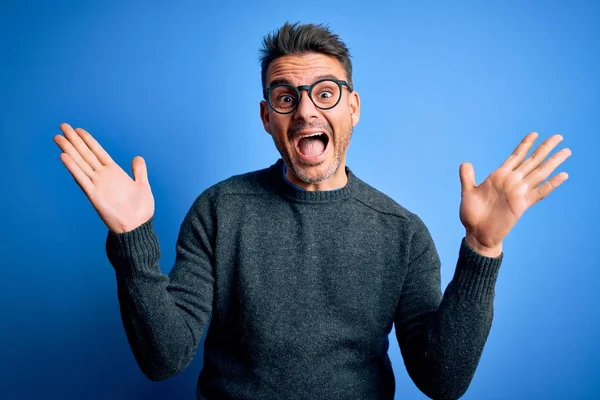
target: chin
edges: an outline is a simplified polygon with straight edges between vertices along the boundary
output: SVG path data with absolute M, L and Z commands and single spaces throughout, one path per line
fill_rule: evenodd
M 340 165 L 339 160 L 334 160 L 336 159 L 313 166 L 306 166 L 292 162 L 292 170 L 297 177 L 304 182 L 310 184 L 320 183 L 332 177 L 337 171 Z

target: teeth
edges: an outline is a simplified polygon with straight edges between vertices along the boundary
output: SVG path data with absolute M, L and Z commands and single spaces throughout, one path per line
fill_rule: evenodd
M 323 135 L 325 134 L 321 132 L 316 132 L 316 133 L 308 135 L 302 136 L 302 138 L 311 137 Z

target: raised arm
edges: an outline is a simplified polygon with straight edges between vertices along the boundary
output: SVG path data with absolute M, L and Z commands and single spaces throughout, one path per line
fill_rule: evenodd
M 480 256 L 462 240 L 454 277 L 442 296 L 440 274 L 440 259 L 429 232 L 421 220 L 415 216 L 414 229 L 410 246 L 410 264 L 395 319 L 395 331 L 407 371 L 418 388 L 430 398 L 439 399 L 457 399 L 466 391 L 473 377 L 490 330 L 493 314 L 494 287 L 502 257 L 496 259 Z
M 64 136 L 57 135 L 54 140 L 63 151 L 60 158 L 109 229 L 106 244 L 107 255 L 115 270 L 121 314 L 125 330 L 135 358 L 140 368 L 147 377 L 153 380 L 160 380 L 168 378 L 183 370 L 192 359 L 212 311 L 213 290 L 211 224 L 203 215 L 210 215 L 208 201 L 202 196 L 195 201 L 182 222 L 176 246 L 176 261 L 169 276 L 162 274 L 159 267 L 160 246 L 152 225 L 154 203 L 147 177 L 145 162 L 141 157 L 135 157 L 132 164 L 135 181 L 131 179 L 110 157 L 92 136 L 82 129 L 73 130 L 68 124 L 61 124 Z
M 567 173 L 560 173 L 545 181 L 551 173 L 571 155 L 570 149 L 563 149 L 544 161 L 552 149 L 562 141 L 561 135 L 554 135 L 545 141 L 526 160 L 526 156 L 537 136 L 535 132 L 525 137 L 503 164 L 478 186 L 475 185 L 475 175 L 472 165 L 465 163 L 460 166 L 461 192 L 460 218 L 467 231 L 461 243 L 455 274 L 442 297 L 440 286 L 440 260 L 429 232 L 419 217 L 414 217 L 410 247 L 409 268 L 395 319 L 396 335 L 410 376 L 419 388 L 430 397 L 437 399 L 456 399 L 463 395 L 472 380 L 492 323 L 495 284 L 502 257 L 502 241 L 527 209 L 544 198 L 568 178 Z

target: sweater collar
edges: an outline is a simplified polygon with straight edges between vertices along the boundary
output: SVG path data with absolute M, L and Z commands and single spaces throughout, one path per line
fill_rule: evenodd
M 288 183 L 282 171 L 285 165 L 283 159 L 279 158 L 269 169 L 270 180 L 273 184 L 276 191 L 293 200 L 303 202 L 327 202 L 341 200 L 351 197 L 358 184 L 358 180 L 346 165 L 345 170 L 348 180 L 345 186 L 334 190 L 324 191 L 310 191 L 302 190 Z

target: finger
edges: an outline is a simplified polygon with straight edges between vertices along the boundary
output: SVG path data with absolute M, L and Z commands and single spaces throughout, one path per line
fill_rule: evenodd
M 541 164 L 549 153 L 563 140 L 563 136 L 557 134 L 552 136 L 546 140 L 533 152 L 531 156 L 520 165 L 516 170 L 522 177 L 526 177 L 529 174 Z
M 85 162 L 94 170 L 98 169 L 101 165 L 98 159 L 91 151 L 86 144 L 70 125 L 64 123 L 60 125 L 60 127 L 66 137 Z
M 541 185 L 535 188 L 529 192 L 526 196 L 527 201 L 530 206 L 535 204 L 546 197 L 561 184 L 568 179 L 568 173 L 562 172 L 553 177 L 553 178 L 545 182 Z
M 570 157 L 572 153 L 570 149 L 566 148 L 556 153 L 546 161 L 540 166 L 529 174 L 524 180 L 530 187 L 536 187 L 542 182 L 547 179 L 550 174 L 569 157 Z
M 96 140 L 89 132 L 82 128 L 76 128 L 75 130 L 87 146 L 97 158 L 102 165 L 106 165 L 113 162 L 112 158 L 110 156 Z
M 89 199 L 93 189 L 93 184 L 89 177 L 67 153 L 61 153 L 59 157 L 67 169 L 71 174 L 76 182 L 82 189 Z
M 531 132 L 522 140 L 512 153 L 505 161 L 502 165 L 503 168 L 507 168 L 511 170 L 511 171 L 517 168 L 523 161 L 529 150 L 532 146 L 538 136 L 538 132 Z
M 461 184 L 461 193 L 467 193 L 475 187 L 475 175 L 473 166 L 469 163 L 462 163 L 459 168 L 459 172 Z
M 94 170 L 90 167 L 86 161 L 82 158 L 77 150 L 76 150 L 68 139 L 61 135 L 57 135 L 53 138 L 55 142 L 63 152 L 69 156 L 69 159 L 73 161 L 83 173 L 85 173 L 91 179 L 95 174 Z
M 132 169 L 135 182 L 142 182 L 148 185 L 148 178 L 146 164 L 144 159 L 140 156 L 136 156 L 132 161 Z

